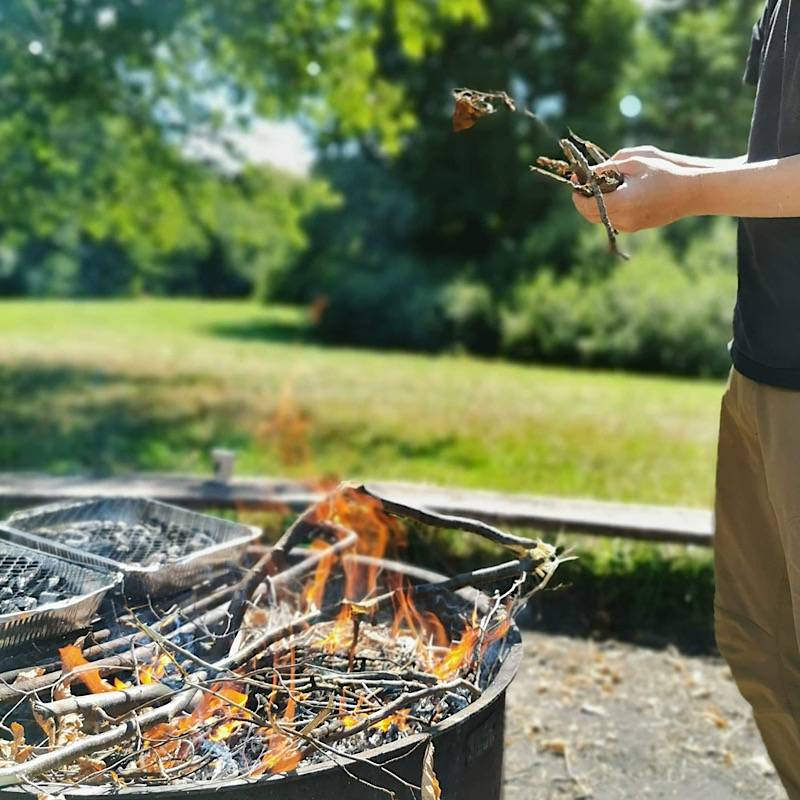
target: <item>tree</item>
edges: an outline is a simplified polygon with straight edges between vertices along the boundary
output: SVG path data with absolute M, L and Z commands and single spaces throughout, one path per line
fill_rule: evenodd
M 253 187 L 253 175 L 236 183 L 189 162 L 183 155 L 188 138 L 199 134 L 225 142 L 224 131 L 246 126 L 258 115 L 301 114 L 321 136 L 335 130 L 343 136 L 369 134 L 379 149 L 393 153 L 415 121 L 406 109 L 403 89 L 378 73 L 376 48 L 386 10 L 396 14 L 398 36 L 407 52 L 419 53 L 438 45 L 441 28 L 454 21 L 482 19 L 480 0 L 293 0 L 47 0 L 11 0 L 0 7 L 0 240 L 17 259 L 36 241 L 58 251 L 68 245 L 74 271 L 82 256 L 74 248 L 113 244 L 129 252 L 145 246 L 140 241 L 204 241 L 208 264 L 220 263 L 219 220 L 209 229 L 208 209 L 198 208 L 198 196 Z M 219 189 L 198 191 L 200 183 L 220 179 Z

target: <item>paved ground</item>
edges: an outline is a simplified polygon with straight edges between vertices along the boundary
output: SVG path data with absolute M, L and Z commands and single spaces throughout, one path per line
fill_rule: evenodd
M 508 695 L 504 800 L 615 800 L 677 798 L 692 800 L 786 800 L 761 743 L 747 705 L 742 701 L 722 660 L 706 657 L 686 657 L 671 649 L 658 651 L 612 642 L 597 643 L 583 639 L 524 632 L 525 659 Z

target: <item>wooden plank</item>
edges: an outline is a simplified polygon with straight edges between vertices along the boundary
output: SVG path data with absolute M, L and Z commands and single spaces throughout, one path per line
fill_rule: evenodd
M 377 492 L 405 504 L 426 507 L 440 513 L 477 518 L 504 527 L 525 527 L 550 532 L 558 531 L 687 544 L 711 545 L 713 536 L 713 519 L 710 511 L 674 507 L 652 506 L 446 488 L 414 484 L 377 482 L 369 485 Z M 34 473 L 0 473 L 0 502 L 15 508 L 62 500 L 101 496 L 126 496 L 149 497 L 185 507 L 251 510 L 301 511 L 321 496 L 311 485 L 270 478 L 236 478 L 225 483 L 200 477 L 169 474 L 147 474 L 102 478 L 48 476 Z

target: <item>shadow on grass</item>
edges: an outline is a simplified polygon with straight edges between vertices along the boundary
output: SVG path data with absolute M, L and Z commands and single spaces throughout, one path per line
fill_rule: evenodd
M 223 338 L 245 341 L 261 341 L 280 344 L 305 344 L 312 343 L 317 344 L 310 330 L 305 323 L 286 321 L 247 319 L 240 322 L 216 324 L 203 328 L 204 332 Z
M 138 376 L 101 371 L 41 366 L 0 366 L 0 470 L 33 470 L 59 474 L 80 473 L 104 475 L 133 470 L 176 469 L 206 454 L 211 443 L 230 442 L 230 432 L 225 439 L 216 439 L 225 430 L 224 417 L 212 400 L 202 398 L 209 386 L 194 377 Z

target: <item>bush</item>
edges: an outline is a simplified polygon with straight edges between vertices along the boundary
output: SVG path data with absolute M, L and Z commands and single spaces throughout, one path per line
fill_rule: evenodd
M 732 244 L 730 225 L 712 227 L 711 236 L 688 247 L 682 264 L 657 231 L 638 235 L 632 260 L 618 265 L 609 275 L 589 281 L 587 269 L 576 269 L 577 276 L 557 280 L 547 271 L 517 289 L 502 315 L 502 352 L 510 357 L 697 375 L 724 375 L 730 364 L 725 345 L 730 337 L 730 320 L 735 291 L 734 255 L 720 256 L 720 250 Z
M 484 355 L 496 355 L 499 349 L 500 339 L 500 321 L 497 305 L 488 287 L 478 283 L 460 280 L 447 286 L 441 291 L 440 300 L 443 317 L 448 325 L 448 340 L 468 352 Z
M 324 301 L 318 304 L 321 309 L 315 322 L 315 329 L 320 338 L 325 341 L 383 348 L 397 348 L 432 351 L 443 347 L 446 339 L 445 323 L 441 311 L 437 289 L 411 259 L 396 259 L 388 269 L 357 267 L 337 270 L 337 279 L 326 287 Z
M 517 287 L 508 306 L 502 311 L 502 353 L 512 358 L 524 360 L 574 363 L 579 361 L 580 343 L 590 330 L 586 306 L 587 293 L 591 288 L 590 284 L 585 286 L 574 278 L 557 280 L 549 270 L 544 270 L 532 280 Z

